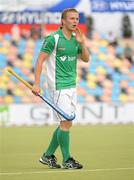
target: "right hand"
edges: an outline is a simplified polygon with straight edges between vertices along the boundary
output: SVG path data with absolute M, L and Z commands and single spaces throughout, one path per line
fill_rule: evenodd
M 40 93 L 40 89 L 39 85 L 35 84 L 34 84 L 32 88 L 32 93 L 36 95 L 38 95 Z

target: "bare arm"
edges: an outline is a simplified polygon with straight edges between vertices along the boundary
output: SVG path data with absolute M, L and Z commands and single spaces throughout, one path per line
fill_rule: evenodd
M 33 86 L 32 91 L 34 94 L 38 94 L 40 91 L 40 77 L 41 75 L 43 62 L 49 57 L 49 54 L 41 52 L 39 53 L 41 54 L 39 54 L 35 68 L 35 80 Z
M 87 48 L 84 43 L 82 45 L 81 43 L 82 51 L 82 52 L 80 56 L 80 59 L 82 59 L 82 61 L 87 62 L 89 62 L 90 57 L 89 59 L 89 53 Z
M 79 29 L 80 28 L 76 28 L 76 39 L 80 44 L 82 48 L 82 52 L 80 56 L 80 59 L 85 62 L 88 62 L 89 60 L 89 55 L 90 57 L 89 52 L 86 46 L 85 47 L 84 36 Z

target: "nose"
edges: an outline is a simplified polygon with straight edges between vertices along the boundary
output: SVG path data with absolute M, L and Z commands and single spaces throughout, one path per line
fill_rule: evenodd
M 75 26 L 78 22 L 75 18 L 73 22 L 75 24 Z

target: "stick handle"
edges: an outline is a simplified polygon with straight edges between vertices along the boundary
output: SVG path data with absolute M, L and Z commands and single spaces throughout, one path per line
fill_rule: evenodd
M 28 82 L 23 79 L 10 68 L 8 68 L 7 71 L 14 76 L 19 80 L 31 90 L 32 90 L 32 85 L 28 83 Z

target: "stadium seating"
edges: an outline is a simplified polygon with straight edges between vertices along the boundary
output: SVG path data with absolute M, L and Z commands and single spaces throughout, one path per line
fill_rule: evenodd
M 78 89 L 77 87 L 78 95 L 78 101 L 81 103 L 87 103 L 99 101 L 102 102 L 119 102 L 124 103 L 129 101 L 132 102 L 134 101 L 134 52 L 130 59 L 124 56 L 123 52 L 126 44 L 130 44 L 130 47 L 134 50 L 133 40 L 127 40 L 119 39 L 116 45 L 111 45 L 108 40 L 106 36 L 101 36 L 94 32 L 92 40 L 86 39 L 86 44 L 89 49 L 91 53 L 90 62 L 86 64 L 79 60 L 78 65 Z M 35 98 L 31 92 L 21 83 L 14 77 L 11 77 L 6 71 L 6 67 L 12 67 L 15 72 L 22 76 L 26 80 L 30 83 L 32 83 L 34 79 L 34 75 L 33 74 L 36 61 L 41 45 L 42 39 L 37 39 L 35 40 L 30 37 L 25 36 L 19 37 L 12 34 L 0 34 L 0 104 L 7 103 L 29 103 L 40 102 L 39 98 Z M 45 66 L 41 78 L 41 86 L 42 90 L 46 85 L 45 76 Z M 45 94 L 49 95 L 46 87 Z

